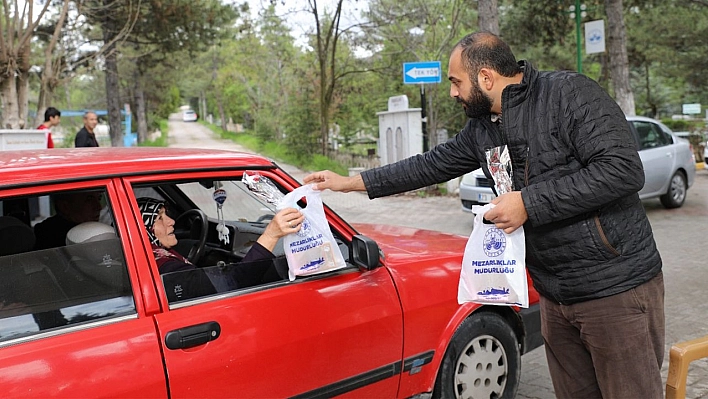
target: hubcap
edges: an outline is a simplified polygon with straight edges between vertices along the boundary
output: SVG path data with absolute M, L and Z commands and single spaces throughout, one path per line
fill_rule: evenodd
M 469 343 L 457 361 L 456 365 L 455 386 L 457 399 L 489 399 L 500 398 L 506 385 L 508 373 L 507 357 L 504 348 L 497 339 L 488 335 L 478 337 Z
M 682 177 L 676 174 L 671 181 L 671 196 L 675 203 L 681 203 L 684 199 L 686 194 L 686 190 L 684 182 Z

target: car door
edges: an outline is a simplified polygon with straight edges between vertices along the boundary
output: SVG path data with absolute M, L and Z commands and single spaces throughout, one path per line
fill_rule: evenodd
M 649 121 L 635 120 L 631 122 L 636 131 L 639 143 L 639 154 L 644 167 L 645 177 L 645 182 L 644 186 L 640 192 L 640 196 L 660 193 L 664 192 L 672 175 L 675 158 L 674 150 L 672 145 L 673 141 L 670 135 L 666 134 L 658 125 Z
M 398 387 L 402 348 L 402 312 L 394 284 L 388 270 L 382 267 L 371 271 L 362 271 L 352 266 L 339 271 L 290 281 L 286 279 L 244 289 L 226 290 L 212 295 L 169 304 L 163 281 L 151 259 L 151 267 L 163 304 L 163 311 L 155 316 L 169 381 L 170 394 L 174 398 L 198 396 L 216 398 L 249 397 L 328 397 L 352 391 L 358 396 L 395 397 Z M 216 179 L 221 181 L 217 187 L 227 188 L 240 182 L 240 174 L 185 174 L 169 176 L 173 180 L 178 180 L 185 191 L 189 179 L 202 183 Z M 133 204 L 136 224 L 141 222 L 135 199 L 147 180 L 154 179 L 150 184 L 168 185 L 157 177 L 127 180 L 128 200 Z M 229 219 L 244 221 L 247 217 L 227 216 L 240 210 L 260 208 L 236 200 L 231 193 L 224 204 L 223 214 Z M 207 201 L 203 208 L 216 208 L 210 193 L 194 193 L 190 201 Z M 277 175 L 262 170 L 263 175 L 278 183 L 284 183 Z M 236 233 L 230 237 L 229 245 L 244 242 Z M 150 248 L 145 234 L 142 238 L 145 247 Z
M 97 181 L 0 191 L 0 235 L 2 242 L 0 253 L 0 391 L 3 397 L 68 397 L 75 398 L 98 397 L 168 397 L 160 347 L 153 320 L 147 316 L 148 305 L 142 300 L 142 293 L 151 290 L 140 285 L 125 228 L 118 214 L 120 210 L 115 204 L 115 189 L 111 181 Z M 89 200 L 99 202 L 75 228 L 58 215 L 61 199 L 70 199 L 77 207 L 73 210 L 79 218 Z M 44 233 L 58 234 L 56 247 Z

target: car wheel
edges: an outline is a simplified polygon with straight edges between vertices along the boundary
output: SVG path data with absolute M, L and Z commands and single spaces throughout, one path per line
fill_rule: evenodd
M 677 171 L 673 176 L 666 194 L 662 195 L 660 198 L 662 205 L 668 209 L 681 207 L 685 200 L 688 188 L 687 185 L 686 178 L 681 172 Z
M 433 398 L 484 399 L 514 398 L 518 388 L 520 373 L 520 352 L 517 338 L 513 330 L 503 318 L 495 313 L 483 312 L 468 317 L 456 331 L 445 354 L 436 382 Z

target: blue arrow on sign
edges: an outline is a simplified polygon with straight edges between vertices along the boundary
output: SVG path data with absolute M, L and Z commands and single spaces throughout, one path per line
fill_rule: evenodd
M 412 62 L 403 64 L 403 76 L 404 84 L 441 83 L 441 61 L 430 61 L 428 62 Z

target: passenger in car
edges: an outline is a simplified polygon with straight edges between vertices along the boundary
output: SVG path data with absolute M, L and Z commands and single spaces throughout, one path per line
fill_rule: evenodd
M 36 239 L 35 249 L 39 250 L 64 246 L 66 243 L 66 237 L 69 230 L 74 227 L 82 223 L 90 221 L 98 221 L 102 207 L 101 204 L 101 192 L 94 190 L 92 191 L 77 191 L 52 195 L 52 199 L 56 214 L 37 224 L 34 228 Z
M 166 214 L 165 202 L 151 198 L 142 197 L 137 199 L 139 207 L 152 247 L 160 275 L 172 272 L 193 270 L 197 267 L 173 248 L 179 242 L 174 233 L 175 221 Z M 304 217 L 297 209 L 287 208 L 278 212 L 271 221 L 240 263 L 243 264 L 250 263 L 246 269 L 237 271 L 238 286 L 243 287 L 255 285 L 261 283 L 267 270 L 272 262 L 261 262 L 265 260 L 271 260 L 276 257 L 272 252 L 280 238 L 286 235 L 300 230 Z M 211 287 L 192 287 L 196 290 L 203 291 L 202 295 L 208 294 Z

